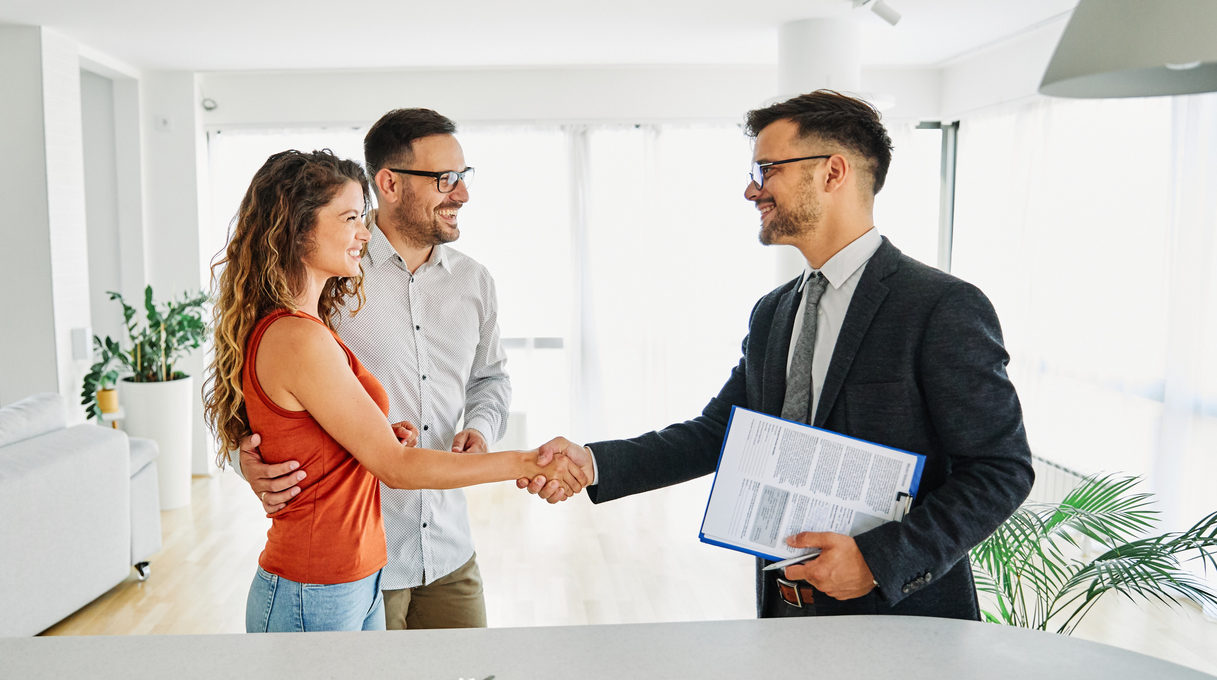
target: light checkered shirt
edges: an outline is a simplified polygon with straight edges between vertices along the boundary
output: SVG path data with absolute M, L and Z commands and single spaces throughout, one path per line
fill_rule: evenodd
M 374 226 L 363 262 L 366 303 L 354 318 L 340 310 L 336 332 L 359 360 L 384 386 L 390 401 L 389 421 L 409 420 L 420 428 L 420 447 L 449 450 L 464 412 L 464 426 L 479 430 L 489 444 L 503 437 L 512 393 L 497 321 L 497 300 L 494 282 L 486 268 L 467 256 L 445 245 L 435 245 L 429 260 L 412 275 L 382 232 Z M 473 547 L 465 496 L 462 490 L 395 490 L 382 485 L 382 503 L 389 559 L 382 578 L 382 590 L 395 590 L 429 584 L 459 568 L 472 557 Z

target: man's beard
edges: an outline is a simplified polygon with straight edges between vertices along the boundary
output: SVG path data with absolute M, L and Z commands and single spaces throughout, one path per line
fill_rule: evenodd
M 420 207 L 412 194 L 408 194 L 392 208 L 392 228 L 411 246 L 423 248 L 451 242 L 459 239 L 459 228 L 442 223 L 437 213 L 439 209 L 450 208 L 461 208 L 461 203 L 447 202 L 438 206 L 433 212 L 427 212 Z
M 814 230 L 821 220 L 821 204 L 809 186 L 808 191 L 804 194 L 797 197 L 795 206 L 790 211 L 775 204 L 767 223 L 763 223 L 758 238 L 762 244 L 767 245 L 793 240 Z

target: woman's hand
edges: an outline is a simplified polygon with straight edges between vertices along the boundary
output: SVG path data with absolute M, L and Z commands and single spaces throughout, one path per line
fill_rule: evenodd
M 407 446 L 416 446 L 418 442 L 419 432 L 418 428 L 413 424 L 408 421 L 402 421 L 392 424 L 393 432 L 401 443 Z
M 533 477 L 544 475 L 548 480 L 557 480 L 567 496 L 572 496 L 580 492 L 585 485 L 590 481 L 583 470 L 564 454 L 553 455 L 553 460 L 547 465 L 539 465 L 535 459 L 531 461 L 532 473 L 528 476 Z M 530 452 L 539 455 L 536 451 Z

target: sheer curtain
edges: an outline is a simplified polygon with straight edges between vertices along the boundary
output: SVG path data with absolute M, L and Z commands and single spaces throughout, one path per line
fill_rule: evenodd
M 1160 501 L 1165 528 L 1180 529 L 1215 509 L 1209 483 L 1217 472 L 1217 372 L 1209 348 L 1217 347 L 1214 232 L 1217 177 L 1217 106 L 1213 96 L 1166 99 L 1084 101 L 1042 100 L 965 119 L 960 131 L 954 261 L 954 273 L 981 286 L 997 307 L 1012 358 L 1011 373 L 1024 403 L 1029 438 L 1036 453 L 1083 472 L 1110 471 L 1145 475 Z
M 583 188 L 586 243 L 582 253 L 582 363 L 576 397 L 584 406 L 575 434 L 585 439 L 632 435 L 695 416 L 724 383 L 737 360 L 751 306 L 773 286 L 774 253 L 757 242 L 759 219 L 754 207 L 742 198 L 751 151 L 747 139 L 736 126 L 668 126 L 592 128 L 580 137 L 586 162 Z
M 892 161 L 884 187 L 876 197 L 874 209 L 876 225 L 881 233 L 886 236 L 905 254 L 931 266 L 937 266 L 941 179 L 940 174 L 942 133 L 936 129 L 919 129 L 916 121 L 903 120 L 885 121 L 894 148 Z

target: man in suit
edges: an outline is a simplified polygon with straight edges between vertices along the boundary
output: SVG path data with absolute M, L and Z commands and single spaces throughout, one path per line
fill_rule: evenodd
M 967 551 L 997 528 L 1024 500 L 1034 480 L 1019 402 L 1005 369 L 1008 360 L 995 311 L 976 287 L 907 257 L 878 232 L 873 223 L 873 198 L 882 187 L 891 157 L 891 143 L 875 109 L 866 102 L 822 89 L 748 113 L 748 135 L 755 137 L 752 174 L 744 195 L 760 210 L 761 243 L 794 245 L 806 259 L 808 271 L 764 296 L 753 309 L 740 360 L 724 386 L 697 418 L 627 440 L 595 442 L 585 447 L 559 437 L 541 448 L 548 453 L 564 452 L 582 465 L 593 481 L 588 494 L 597 503 L 685 481 L 714 471 L 732 406 L 743 407 L 925 455 L 927 464 L 912 509 L 902 522 L 890 522 L 853 537 L 832 533 L 801 533 L 787 540 L 792 546 L 821 549 L 819 558 L 775 572 L 757 571 L 757 609 L 760 617 L 878 613 L 980 619 Z M 539 478 L 517 483 L 553 502 L 564 496 Z

